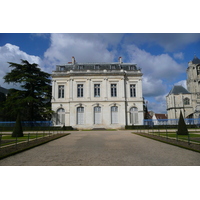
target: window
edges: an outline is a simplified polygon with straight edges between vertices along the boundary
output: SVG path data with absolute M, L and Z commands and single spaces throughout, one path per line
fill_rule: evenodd
M 83 70 L 84 66 L 83 68 L 83 65 L 79 65 L 78 68 L 79 70 Z
M 84 124 L 84 107 L 78 107 L 77 110 L 77 124 Z
M 59 85 L 58 88 L 58 98 L 64 98 L 64 85 Z
M 130 110 L 130 124 L 135 125 L 133 124 L 138 124 L 138 109 L 136 107 L 132 107 Z
M 94 97 L 100 97 L 100 84 L 94 84 Z
M 58 109 L 57 111 L 56 124 L 59 125 L 64 125 L 65 123 L 65 110 L 62 108 Z
M 197 66 L 197 75 L 200 75 L 200 66 Z
M 95 107 L 94 108 L 94 124 L 101 124 L 102 123 L 101 120 L 101 107 L 97 106 Z
M 117 84 L 111 84 L 111 97 L 117 97 Z
M 190 105 L 190 99 L 186 97 L 185 99 L 184 97 L 184 105 Z
M 99 70 L 100 68 L 100 66 L 99 65 L 95 65 L 94 68 L 95 70 Z
M 136 67 L 134 66 L 129 66 L 130 70 L 136 70 Z
M 65 70 L 65 66 L 60 66 L 60 71 L 64 71 Z
M 115 124 L 118 123 L 118 107 L 116 106 L 112 106 L 111 109 L 111 124 Z
M 136 97 L 136 85 L 134 84 L 130 84 L 130 97 Z
M 83 84 L 78 84 L 77 87 L 77 97 L 83 97 Z
M 111 70 L 115 70 L 116 68 L 116 66 L 114 65 L 109 66 L 111 67 Z

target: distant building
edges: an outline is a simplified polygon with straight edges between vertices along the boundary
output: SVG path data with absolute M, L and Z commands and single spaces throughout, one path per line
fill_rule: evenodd
M 153 125 L 162 125 L 162 121 L 160 124 L 159 120 L 163 121 L 161 120 L 166 119 L 168 119 L 167 114 L 155 113 L 152 111 L 147 112 L 149 113 L 149 117 L 148 120 L 152 120 L 148 122 L 152 122 Z M 146 123 L 148 124 L 147 120 Z
M 193 118 L 200 118 L 200 59 L 196 56 L 194 56 L 193 60 L 188 63 L 187 74 L 187 88 L 188 90 L 191 94 L 192 102 L 191 100 L 191 105 L 193 108 Z
M 121 57 L 119 58 L 119 62 L 105 63 L 77 63 L 74 57 L 72 57 L 72 61 L 64 65 L 57 65 L 55 70 L 52 74 L 52 109 L 55 113 L 53 120 L 54 126 L 71 126 L 78 129 L 109 128 L 123 128 L 127 125 L 142 125 L 144 117 L 143 108 L 142 81 L 142 74 L 139 68 L 134 63 L 123 63 Z
M 182 111 L 184 119 L 185 118 L 190 118 L 193 113 L 192 101 L 192 97 L 191 93 L 182 86 L 178 85 L 175 85 L 166 97 L 167 105 L 167 110 L 168 118 L 171 119 L 178 119 L 180 115 L 180 111 Z
M 167 106 L 168 118 L 171 119 L 175 119 L 179 118 L 180 112 L 181 111 L 182 111 L 184 118 L 200 118 L 200 59 L 196 56 L 194 56 L 193 60 L 188 63 L 187 74 L 187 91 L 184 87 L 180 86 L 174 86 L 174 87 L 167 96 L 166 98 L 167 102 Z

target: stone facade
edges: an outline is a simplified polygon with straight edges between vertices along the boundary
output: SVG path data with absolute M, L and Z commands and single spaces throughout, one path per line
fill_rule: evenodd
M 133 125 L 131 124 L 139 125 L 143 124 L 144 115 L 143 112 L 142 78 L 142 74 L 139 68 L 135 64 L 122 62 L 121 58 L 119 58 L 119 62 L 111 63 L 77 63 L 74 57 L 72 57 L 72 62 L 65 65 L 57 65 L 55 70 L 52 74 L 52 109 L 55 113 L 53 119 L 54 126 L 71 126 L 78 129 L 84 129 L 105 128 L 118 129 L 123 128 L 127 125 Z
M 174 86 L 174 87 L 167 96 L 166 98 L 167 102 L 167 108 L 168 118 L 171 119 L 175 119 L 179 118 L 180 112 L 181 110 L 184 118 L 199 118 L 200 116 L 200 59 L 199 59 L 195 56 L 192 61 L 191 60 L 188 64 L 187 73 L 187 90 L 181 86 Z
M 183 86 L 179 86 L 177 85 L 173 87 L 173 88 L 167 96 L 166 98 L 167 104 L 167 111 L 168 119 L 178 119 L 180 115 L 180 111 L 182 111 L 184 119 L 185 118 L 190 118 L 193 112 L 192 101 L 192 97 L 191 93 L 186 90 Z
M 193 60 L 188 63 L 187 74 L 187 86 L 188 90 L 191 94 L 192 96 L 192 100 L 193 114 L 193 118 L 199 118 L 200 116 L 200 59 L 199 59 L 195 56 Z

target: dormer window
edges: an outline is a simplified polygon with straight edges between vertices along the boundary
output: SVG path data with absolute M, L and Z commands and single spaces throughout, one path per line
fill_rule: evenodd
M 60 66 L 60 71 L 64 71 L 65 67 L 64 66 Z
M 99 65 L 95 65 L 94 68 L 95 70 L 99 70 L 100 68 L 100 66 Z
M 81 70 L 83 70 L 84 66 L 82 65 L 78 65 L 78 69 Z
M 111 70 L 115 70 L 116 68 L 116 66 L 115 65 L 111 65 Z
M 130 71 L 131 70 L 135 70 L 136 69 L 135 66 L 129 66 Z

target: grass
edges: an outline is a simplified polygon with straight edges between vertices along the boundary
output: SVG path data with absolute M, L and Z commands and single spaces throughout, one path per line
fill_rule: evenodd
M 1 146 L 3 146 L 11 144 L 16 143 L 16 138 L 17 140 L 17 142 L 21 142 L 26 141 L 33 139 L 37 139 L 42 138 L 45 136 L 49 136 L 49 134 L 37 134 L 33 133 L 31 134 L 24 134 L 24 136 L 22 137 L 12 137 L 11 135 L 7 135 L 0 134 L 1 135 L 2 135 L 1 140 Z M 7 140 L 6 141 L 6 142 L 3 141 Z
M 177 138 L 177 134 L 174 132 L 151 132 L 151 134 L 155 135 L 159 135 L 165 137 L 172 138 L 176 139 Z M 200 143 L 200 136 L 199 132 L 193 131 L 195 132 L 189 132 L 189 140 L 195 142 Z M 188 135 L 178 135 L 178 139 L 182 139 L 183 140 L 188 141 Z M 198 140 L 196 139 L 197 137 L 198 139 Z

